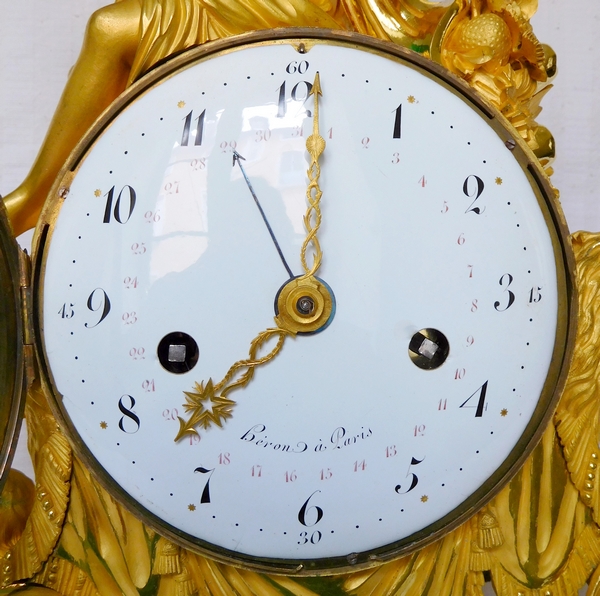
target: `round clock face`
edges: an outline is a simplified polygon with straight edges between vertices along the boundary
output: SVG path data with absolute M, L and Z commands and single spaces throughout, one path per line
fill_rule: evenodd
M 91 139 L 61 185 L 70 189 L 51 225 L 43 251 L 43 345 L 59 408 L 80 452 L 112 490 L 162 532 L 199 551 L 265 569 L 315 571 L 367 564 L 402 553 L 457 524 L 490 494 L 521 459 L 550 410 L 566 347 L 567 290 L 562 240 L 543 196 L 545 187 L 520 145 L 453 80 L 447 82 L 425 70 L 434 66 L 403 51 L 356 37 L 323 39 L 311 38 L 220 43 L 182 58 L 131 91 Z M 269 362 L 256 367 L 248 384 L 220 397 L 214 389 L 234 363 L 247 357 L 253 341 L 275 325 L 281 295 L 295 295 L 291 280 L 300 275 L 311 158 L 305 141 L 317 125 L 327 145 L 318 159 L 322 220 L 317 232 L 323 260 L 316 274 L 328 299 L 327 322 L 316 332 L 283 337 L 283 346 Z M 182 421 L 190 420 L 190 394 L 205 408 L 196 430 L 175 441 Z M 275 348 L 275 334 L 258 350 L 258 358 Z M 314 87 L 317 71 L 321 77 L 317 120 Z M 297 309 L 316 306 L 299 294 Z

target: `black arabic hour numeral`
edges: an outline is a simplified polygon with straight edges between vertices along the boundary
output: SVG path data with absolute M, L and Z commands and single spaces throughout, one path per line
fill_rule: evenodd
M 316 505 L 308 506 L 309 502 L 313 498 L 315 494 L 322 492 L 318 490 L 310 495 L 299 510 L 298 517 L 299 522 L 306 527 L 312 527 L 319 523 L 323 517 L 324 513 L 322 508 Z M 312 518 L 315 520 L 311 522 Z M 314 509 L 314 514 L 312 513 Z M 310 520 L 306 518 L 311 518 Z
M 108 315 L 111 309 L 111 305 L 109 297 L 102 288 L 95 288 L 89 296 L 86 303 L 89 310 L 93 312 L 102 311 L 100 318 L 96 323 L 92 325 L 85 323 L 85 327 L 90 329 L 95 327 L 101 323 Z M 100 296 L 99 301 L 94 298 L 98 295 Z M 97 294 L 99 292 L 102 294 Z
M 488 381 L 487 381 L 479 388 L 466 400 L 460 406 L 460 408 L 476 408 L 475 417 L 483 417 L 484 410 L 486 405 L 486 397 L 488 385 Z M 470 405 L 466 405 L 472 398 L 477 396 L 479 398 L 476 406 Z
M 128 434 L 135 434 L 141 426 L 140 419 L 133 410 L 136 402 L 132 396 L 125 394 L 119 400 L 118 407 L 123 415 L 120 419 L 118 425 L 120 430 Z M 129 398 L 129 405 L 125 407 L 124 398 Z M 133 424 L 135 428 L 132 427 Z
M 207 480 L 202 493 L 200 503 L 203 504 L 208 504 L 211 502 L 210 495 L 210 490 L 209 486 L 210 480 L 215 469 L 207 469 L 201 466 L 194 470 L 195 473 L 208 474 Z
M 201 114 L 196 119 L 197 123 L 194 138 L 194 145 L 198 146 L 202 145 L 204 122 L 205 120 L 206 110 L 203 110 Z M 192 109 L 184 119 L 184 124 L 181 143 L 181 146 L 188 146 L 193 115 L 193 111 Z
M 465 180 L 463 187 L 463 193 L 468 197 L 474 199 L 464 213 L 474 212 L 476 215 L 480 215 L 485 211 L 485 207 L 481 208 L 478 206 L 474 206 L 477 201 L 481 196 L 485 187 L 483 180 L 475 175 L 470 175 Z M 475 183 L 475 188 L 473 188 L 472 179 Z
M 279 89 L 278 100 L 278 108 L 277 117 L 282 119 L 285 115 L 286 111 L 286 93 L 285 89 L 287 83 L 283 82 Z
M 111 213 L 115 221 L 121 224 L 126 224 L 129 220 L 135 207 L 136 201 L 136 192 L 131 186 L 125 185 L 120 191 L 113 209 L 113 202 L 115 187 L 113 186 L 105 196 L 107 197 L 103 220 L 103 223 L 111 223 Z M 128 189 L 129 208 L 126 217 L 123 217 L 121 210 L 121 201 L 124 190 Z
M 291 91 L 291 99 L 294 101 L 302 101 L 302 106 L 308 99 L 312 89 L 312 83 L 305 81 L 300 81 L 294 85 Z M 277 117 L 282 118 L 286 115 L 287 109 L 287 102 L 286 83 L 285 80 L 278 89 L 278 108 Z M 299 96 L 299 89 L 303 86 L 305 87 L 306 93 Z M 309 118 L 312 115 L 310 110 L 306 108 L 306 113 Z
M 395 109 L 395 115 L 393 135 L 393 139 L 401 139 L 401 135 L 402 113 L 402 103 Z
M 500 301 L 495 301 L 494 306 L 495 310 L 499 312 L 503 312 L 509 309 L 513 304 L 515 300 L 515 295 L 509 288 L 513 282 L 514 279 L 512 275 L 506 272 L 499 280 L 499 284 L 504 290 L 508 295 L 508 301 L 505 307 L 501 307 Z
M 418 465 L 424 461 L 424 459 L 419 460 L 414 457 L 411 457 L 411 462 L 408 469 L 407 473 L 406 478 L 410 478 L 410 487 L 406 490 L 401 490 L 407 483 L 396 485 L 395 490 L 396 494 L 406 494 L 412 491 L 417 486 L 419 481 L 417 475 L 410 471 L 410 467 Z

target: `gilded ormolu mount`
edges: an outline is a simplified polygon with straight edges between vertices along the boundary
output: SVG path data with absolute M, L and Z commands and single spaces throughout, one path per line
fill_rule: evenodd
M 600 485 L 598 481 L 600 402 L 596 388 L 599 381 L 600 297 L 596 295 L 600 270 L 600 236 L 580 232 L 571 237 L 576 256 L 579 293 L 579 328 L 575 354 L 566 388 L 553 423 L 521 471 L 504 490 L 470 520 L 444 538 L 414 554 L 375 568 L 343 576 L 302 579 L 265 575 L 214 562 L 175 546 L 143 525 L 92 480 L 87 469 L 75 456 L 50 412 L 44 394 L 36 384 L 30 389 L 26 409 L 35 482 L 12 470 L 0 502 L 0 578 L 7 592 L 25 584 L 27 592 L 93 595 L 287 595 L 304 596 L 332 594 L 438 596 L 479 596 L 487 576 L 500 596 L 573 596 L 588 581 L 590 596 L 600 595 Z M 557 69 L 553 52 L 537 40 L 530 25 L 538 0 L 458 0 L 452 4 L 421 0 L 237 0 L 124 0 L 100 10 L 91 20 L 84 50 L 73 70 L 36 164 L 23 184 L 5 198 L 16 232 L 34 224 L 50 185 L 72 147 L 98 114 L 129 84 L 164 58 L 195 44 L 265 27 L 315 26 L 359 32 L 407 46 L 435 60 L 465 80 L 505 115 L 550 173 L 555 149 L 551 134 L 536 122 L 540 101 Z M 101 58 L 92 49 L 105 48 Z M 91 93 L 78 93 L 83 86 Z

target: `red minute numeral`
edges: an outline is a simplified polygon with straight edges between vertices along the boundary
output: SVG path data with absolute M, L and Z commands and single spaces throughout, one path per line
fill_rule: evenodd
M 262 477 L 262 465 L 253 465 L 251 469 L 251 476 L 254 477 Z
M 355 461 L 354 464 L 354 472 L 362 471 L 366 470 L 367 464 L 366 465 L 366 460 L 361 460 L 363 461 Z
M 255 133 L 255 142 L 259 143 L 262 142 L 266 142 L 270 140 L 271 136 L 271 132 L 268 128 L 264 130 L 256 130 Z
M 135 360 L 138 360 L 145 359 L 145 349 L 142 347 L 138 348 L 132 348 L 129 352 L 130 357 Z
M 459 369 L 456 369 L 454 379 L 457 380 L 462 380 L 465 376 L 466 374 L 466 370 L 463 368 Z
M 165 194 L 179 194 L 179 181 L 175 181 L 171 182 L 167 182 L 164 187 Z
M 364 137 L 361 142 L 363 146 L 365 149 L 369 148 L 370 138 L 368 137 Z
M 386 458 L 388 458 L 395 457 L 397 454 L 397 450 L 396 445 L 390 445 L 392 446 L 387 446 L 385 451 L 386 453 Z
M 398 152 L 394 152 L 392 158 L 392 164 L 396 164 L 395 165 L 400 163 L 400 155 Z
M 199 444 L 201 440 L 201 438 L 200 436 L 196 434 L 197 435 L 190 435 L 189 438 L 189 445 L 191 446 Z
M 155 384 L 154 379 L 150 379 L 152 380 L 144 380 L 141 385 L 144 392 L 155 392 Z
M 468 271 L 469 269 L 469 273 L 468 277 L 470 278 L 473 278 L 473 265 L 467 265 Z
M 295 471 L 295 470 L 290 472 L 286 471 L 285 474 L 285 479 L 286 483 L 293 482 L 295 482 L 297 479 L 297 475 Z
M 144 243 L 133 243 L 131 247 L 133 254 L 138 255 L 144 254 L 147 250 Z
M 229 142 L 225 141 L 221 142 L 219 146 L 221 150 L 222 153 L 230 152 L 236 149 L 237 145 L 236 141 L 234 140 Z
M 177 420 L 177 419 L 179 415 L 178 409 L 174 408 L 172 409 L 165 409 L 162 414 L 164 419 L 168 421 L 172 421 Z
M 477 312 L 478 308 L 478 301 L 479 300 L 475 299 L 472 301 L 471 308 L 471 312 L 473 313 Z
M 129 312 L 123 313 L 122 318 L 124 324 L 129 325 L 135 324 L 137 321 L 137 315 L 135 311 L 131 311 L 133 312 Z
M 229 465 L 231 462 L 231 457 L 229 452 L 219 453 L 218 460 L 220 465 Z
M 473 345 L 475 341 L 474 337 L 471 335 L 467 337 L 466 343 L 467 347 L 469 347 Z
M 449 211 L 449 207 L 447 201 L 444 201 L 443 204 L 441 211 L 441 213 L 445 214 L 446 213 Z
M 126 289 L 133 289 L 137 288 L 138 284 L 138 283 L 137 277 L 130 278 L 132 277 L 125 277 L 123 281 L 124 284 Z
M 419 185 L 423 188 L 425 188 L 427 184 L 427 180 L 425 176 L 422 176 L 419 181 Z
M 199 159 L 193 159 L 190 163 L 191 168 L 196 171 L 199 170 L 204 170 L 206 166 L 206 158 L 197 158 Z
M 144 218 L 147 223 L 157 223 L 161 218 L 159 213 L 157 212 L 148 211 L 144 214 Z
M 414 436 L 416 437 L 420 436 L 424 436 L 426 428 L 426 426 L 424 425 L 415 425 L 414 430 Z
M 447 399 L 440 399 L 438 405 L 438 411 L 448 410 L 447 409 Z
M 466 237 L 465 239 L 464 233 L 461 233 L 458 238 L 457 240 L 457 244 L 460 246 L 464 245 L 466 241 Z
M 326 480 L 330 479 L 333 475 L 333 474 L 330 468 L 325 468 L 327 469 L 322 469 L 320 472 L 320 479 L 322 480 Z

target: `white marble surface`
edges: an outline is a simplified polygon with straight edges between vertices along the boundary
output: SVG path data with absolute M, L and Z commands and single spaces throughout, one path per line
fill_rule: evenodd
M 65 82 L 69 69 L 77 57 L 88 16 L 105 1 L 100 0 L 3 0 L 0 4 L 0 194 L 6 194 L 21 181 L 33 161 Z M 593 231 L 600 230 L 600 203 L 596 187 L 600 179 L 598 160 L 600 156 L 600 120 L 595 102 L 600 80 L 600 51 L 597 40 L 600 21 L 600 3 L 587 0 L 539 0 L 539 9 L 534 21 L 537 36 L 557 50 L 559 71 L 554 88 L 543 102 L 544 111 L 538 120 L 550 128 L 557 140 L 558 154 L 553 182 L 561 191 L 562 202 L 571 231 L 585 229 Z M 14 466 L 27 472 L 32 470 L 26 452 L 21 448 Z

